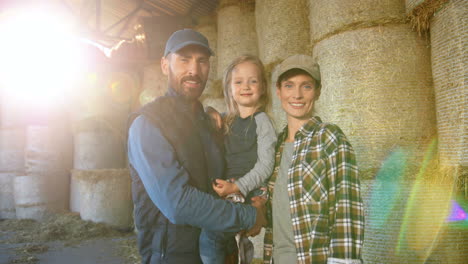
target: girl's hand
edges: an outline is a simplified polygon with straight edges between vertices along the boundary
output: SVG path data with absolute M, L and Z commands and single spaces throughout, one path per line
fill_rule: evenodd
M 213 184 L 213 189 L 216 191 L 219 196 L 224 197 L 228 195 L 233 193 L 237 193 L 240 191 L 237 185 L 234 183 L 227 181 L 219 179 L 216 179 Z
M 220 114 L 217 110 L 210 106 L 207 106 L 205 110 L 207 115 L 209 116 L 214 127 L 218 129 L 218 130 L 222 128 L 222 124 L 223 124 L 222 118 Z

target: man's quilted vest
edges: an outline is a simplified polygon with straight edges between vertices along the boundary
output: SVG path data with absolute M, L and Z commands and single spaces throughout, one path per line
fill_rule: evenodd
M 163 135 L 173 147 L 179 162 L 189 173 L 189 184 L 204 192 L 212 192 L 211 179 L 223 174 L 224 170 L 224 163 L 219 141 L 214 141 L 210 128 L 208 118 L 203 112 L 201 106 L 198 102 L 198 114 L 194 114 L 191 104 L 182 97 L 178 96 L 168 96 L 159 98 L 145 106 L 131 118 L 135 118 L 140 115 L 144 116 L 160 129 Z M 148 264 L 163 263 L 201 263 L 199 255 L 199 240 L 200 228 L 184 225 L 175 225 L 170 222 L 153 203 L 147 193 L 136 170 L 130 165 L 132 180 L 132 192 L 134 204 L 135 223 L 138 230 L 138 246 L 142 259 L 142 263 Z

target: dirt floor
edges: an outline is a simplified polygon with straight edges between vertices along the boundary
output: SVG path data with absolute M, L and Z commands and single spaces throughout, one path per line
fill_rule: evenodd
M 136 234 L 132 231 L 120 231 L 106 225 L 81 220 L 78 214 L 74 213 L 51 215 L 42 221 L 26 220 L 0 220 L 0 264 L 24 263 L 31 264 L 140 264 L 141 260 L 136 245 Z M 253 264 L 263 263 L 260 259 L 254 259 Z
M 132 264 L 141 263 L 136 246 L 136 236 L 133 231 L 120 231 L 105 225 L 81 220 L 77 214 L 58 214 L 49 216 L 43 221 L 39 222 L 32 220 L 0 220 L 0 264 L 21 263 L 33 264 L 38 263 L 57 264 L 61 263 L 74 264 L 98 264 L 102 263 L 123 264 Z

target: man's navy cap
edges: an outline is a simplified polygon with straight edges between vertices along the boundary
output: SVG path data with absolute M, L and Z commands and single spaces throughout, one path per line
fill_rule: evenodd
M 172 34 L 166 43 L 165 51 L 163 56 L 167 56 L 170 53 L 176 52 L 186 46 L 191 45 L 198 45 L 203 47 L 207 49 L 210 55 L 214 55 L 214 53 L 209 46 L 208 40 L 205 36 L 198 32 L 191 29 L 183 29 L 177 31 Z

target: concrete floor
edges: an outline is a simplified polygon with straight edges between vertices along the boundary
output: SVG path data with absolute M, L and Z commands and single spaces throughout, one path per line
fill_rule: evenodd
M 102 238 L 84 241 L 77 245 L 67 245 L 63 242 L 55 241 L 42 244 L 48 246 L 48 250 L 42 253 L 37 253 L 27 254 L 16 251 L 20 248 L 24 247 L 27 243 L 15 244 L 0 244 L 0 264 L 24 263 L 51 264 L 129 264 L 134 264 L 119 253 L 119 242 L 124 239 L 130 239 L 127 237 L 125 238 Z

